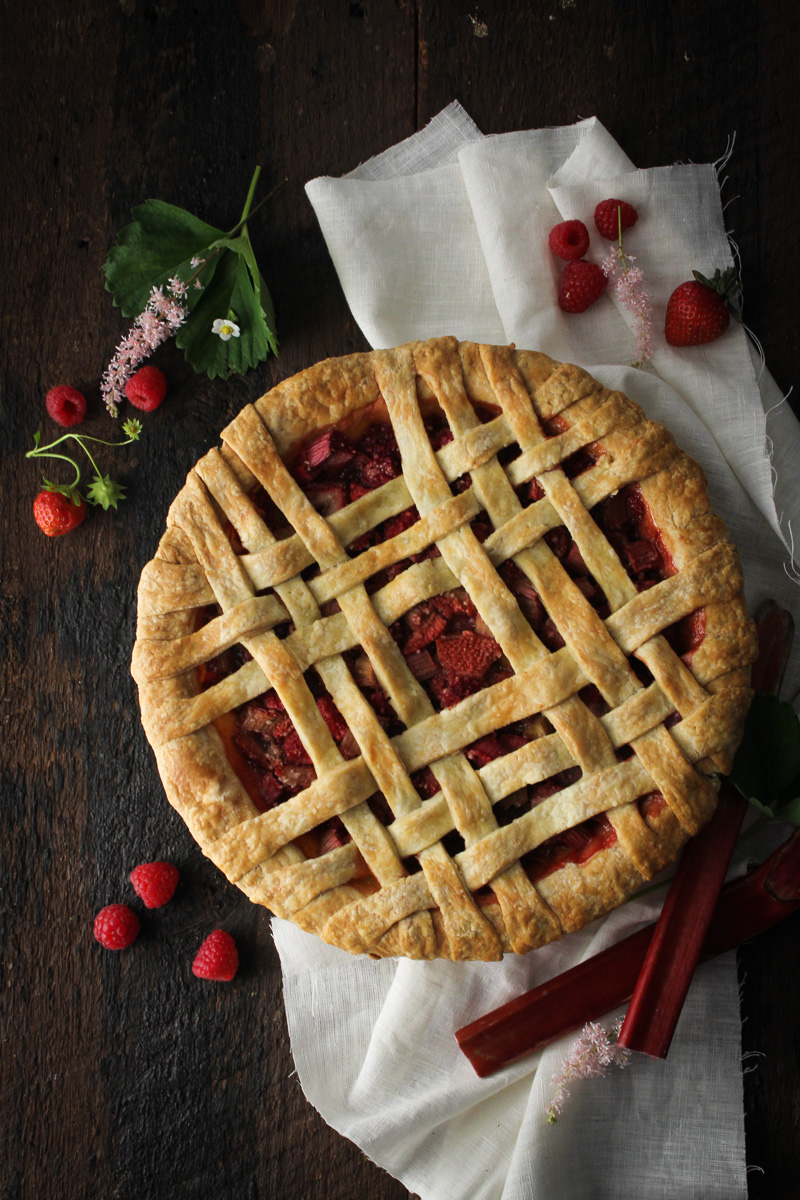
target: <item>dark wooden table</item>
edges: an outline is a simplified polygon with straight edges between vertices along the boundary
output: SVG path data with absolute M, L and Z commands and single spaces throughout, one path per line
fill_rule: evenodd
M 800 276 L 797 55 L 800 25 L 794 0 L 629 2 L 452 3 L 405 0 L 276 1 L 78 0 L 4 5 L 2 48 L 2 439 L 2 807 L 0 813 L 2 1200 L 172 1197 L 399 1200 L 408 1193 L 325 1125 L 302 1095 L 289 1052 L 278 963 L 265 911 L 254 907 L 204 859 L 165 800 L 140 723 L 128 663 L 134 635 L 136 577 L 155 549 L 169 503 L 192 464 L 245 402 L 316 359 L 366 347 L 346 305 L 302 185 L 316 174 L 339 174 L 418 129 L 455 97 L 487 133 L 568 122 L 596 113 L 639 166 L 718 159 L 734 130 L 738 139 L 727 172 L 728 215 L 743 257 L 747 321 L 761 338 L 773 374 L 785 390 L 798 378 L 797 280 Z M 277 307 L 281 354 L 259 369 L 225 384 L 196 377 L 171 345 L 156 358 L 171 382 L 167 402 L 147 419 L 141 444 L 116 456 L 131 495 L 117 514 L 95 513 L 74 536 L 50 541 L 34 527 L 30 510 L 41 472 L 23 457 L 36 429 L 55 433 L 43 410 L 46 388 L 63 381 L 88 389 L 91 432 L 107 437 L 114 427 L 99 404 L 98 378 L 126 325 L 103 289 L 101 266 L 133 204 L 155 195 L 225 227 L 235 223 L 255 163 L 262 164 L 264 188 L 288 179 L 251 231 Z M 752 1198 L 799 1196 L 799 917 L 741 952 L 745 1047 L 767 1055 L 745 1080 L 748 1157 Z M 170 857 L 183 873 L 174 903 L 147 917 L 136 948 L 121 955 L 101 951 L 91 937 L 92 916 L 103 904 L 131 897 L 126 875 L 138 861 Z M 190 975 L 191 957 L 204 932 L 220 924 L 241 944 L 242 969 L 231 986 L 202 985 Z

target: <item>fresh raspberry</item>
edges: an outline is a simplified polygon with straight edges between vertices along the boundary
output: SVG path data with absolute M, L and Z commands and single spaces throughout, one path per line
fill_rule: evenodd
M 608 280 L 601 268 L 596 264 L 582 260 L 567 263 L 563 274 L 558 296 L 558 303 L 562 310 L 569 313 L 579 313 L 584 311 L 597 301 L 606 289 Z
M 87 403 L 84 395 L 69 385 L 59 385 L 50 389 L 46 395 L 46 406 L 48 414 L 55 422 L 64 427 L 71 427 L 81 423 L 85 419 Z
M 146 366 L 139 369 L 128 381 L 125 388 L 125 394 L 127 398 L 134 406 L 143 411 L 152 411 L 160 405 L 166 395 L 167 387 L 166 378 L 161 370 L 153 366 Z
M 589 248 L 590 240 L 588 229 L 581 220 L 568 220 L 555 225 L 549 233 L 549 245 L 552 252 L 556 257 L 569 261 L 573 261 L 582 258 Z
M 616 241 L 619 237 L 620 221 L 620 215 L 622 231 L 635 225 L 638 219 L 638 214 L 635 208 L 627 202 L 617 199 L 607 199 L 599 203 L 596 207 L 594 215 L 595 224 L 601 236 L 610 240 Z
M 196 977 L 215 981 L 231 981 L 239 968 L 238 952 L 234 940 L 230 934 L 220 929 L 212 931 L 202 944 L 193 962 L 192 971 Z
M 107 949 L 120 950 L 130 946 L 136 938 L 140 930 L 140 922 L 135 912 L 125 904 L 112 904 L 103 908 L 95 917 L 93 929 L 96 940 Z
M 171 899 L 179 881 L 179 872 L 173 864 L 165 861 L 156 861 L 139 865 L 130 874 L 130 879 L 135 892 L 142 900 L 148 909 L 161 907 Z
M 77 493 L 73 499 L 60 493 L 42 490 L 36 497 L 33 504 L 34 518 L 41 529 L 49 537 L 59 536 L 70 532 L 82 523 L 86 515 L 87 507 L 83 499 Z

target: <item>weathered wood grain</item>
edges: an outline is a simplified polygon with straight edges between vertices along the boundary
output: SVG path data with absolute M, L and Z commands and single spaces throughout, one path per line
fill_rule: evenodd
M 366 347 L 347 307 L 302 186 L 316 174 L 340 174 L 421 126 L 455 97 L 487 133 L 568 121 L 596 113 L 639 165 L 718 158 L 734 130 L 737 148 L 727 169 L 731 224 L 742 252 L 749 322 L 759 334 L 777 380 L 788 389 L 799 367 L 794 288 L 800 250 L 791 233 L 798 190 L 798 98 L 793 76 L 799 21 L 790 1 L 586 5 L 576 0 L 531 5 L 388 0 L 196 2 L 77 0 L 67 7 L 31 0 L 23 7 L 5 6 L 0 65 L 2 171 L 0 177 L 2 397 L 0 460 L 2 491 L 0 911 L 0 1198 L 182 1200 L 202 1196 L 294 1200 L 399 1200 L 408 1193 L 330 1130 L 307 1103 L 292 1072 L 277 962 L 265 912 L 254 908 L 205 861 L 166 802 L 139 724 L 134 686 L 128 674 L 138 572 L 154 551 L 169 503 L 192 464 L 239 408 L 281 378 L 325 356 Z M 102 288 L 101 264 L 133 205 L 149 195 L 170 200 L 223 227 L 235 223 L 256 162 L 262 164 L 264 189 L 286 180 L 250 231 L 277 309 L 281 356 L 227 385 L 197 378 L 172 346 L 158 353 L 171 385 L 168 400 L 147 419 L 141 444 L 103 459 L 130 483 L 130 497 L 117 514 L 95 514 L 69 539 L 46 540 L 29 515 L 41 472 L 23 457 L 36 429 L 55 431 L 44 415 L 43 392 L 58 381 L 87 388 L 91 402 L 87 431 L 106 437 L 114 425 L 100 410 L 98 377 L 126 325 Z M 745 1082 L 749 1160 L 765 1169 L 750 1176 L 755 1200 L 798 1196 L 798 930 L 796 920 L 744 952 L 745 1046 L 768 1056 Z M 137 862 L 160 855 L 178 863 L 183 881 L 172 905 L 146 916 L 136 948 L 120 956 L 99 951 L 90 934 L 92 915 L 106 902 L 131 898 L 126 874 Z M 228 989 L 193 980 L 189 964 L 203 935 L 218 924 L 234 933 L 242 949 L 242 972 Z

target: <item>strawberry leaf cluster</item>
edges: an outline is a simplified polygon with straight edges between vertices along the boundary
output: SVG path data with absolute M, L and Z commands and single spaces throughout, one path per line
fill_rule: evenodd
M 132 209 L 133 221 L 121 230 L 105 264 L 106 287 L 125 317 L 135 317 L 144 312 L 154 288 L 167 288 L 174 279 L 187 285 L 183 302 L 189 313 L 177 332 L 175 340 L 196 372 L 225 379 L 244 372 L 266 359 L 269 353 L 277 353 L 274 310 L 269 292 L 257 264 L 247 228 L 255 188 L 261 168 L 256 168 L 240 221 L 227 233 L 204 222 L 183 209 L 159 200 L 148 200 Z M 225 342 L 212 331 L 215 320 L 226 315 L 237 321 L 241 335 Z

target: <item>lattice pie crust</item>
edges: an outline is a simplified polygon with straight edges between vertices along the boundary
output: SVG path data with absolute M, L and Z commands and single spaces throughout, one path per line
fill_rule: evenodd
M 523 953 L 577 929 L 622 902 L 669 861 L 714 812 L 718 774 L 728 772 L 749 703 L 749 664 L 755 656 L 755 631 L 745 609 L 739 560 L 721 520 L 710 511 L 702 471 L 633 402 L 574 367 L 537 353 L 440 339 L 323 362 L 282 383 L 239 414 L 190 474 L 169 512 L 167 530 L 141 578 L 133 674 L 139 686 L 142 717 L 168 795 L 206 855 L 253 900 L 349 952 L 422 958 L 497 959 L 505 952 Z M 356 441 L 372 419 L 391 422 L 403 472 L 324 514 L 295 476 L 301 448 L 331 428 Z M 495 660 L 482 680 L 454 679 L 469 694 L 438 705 L 402 650 L 412 612 L 431 613 L 432 598 L 453 593 L 472 614 L 472 628 L 449 635 L 448 646 L 488 646 Z M 246 712 L 295 730 L 306 784 L 265 809 L 224 732 Z M 643 591 L 599 519 L 603 503 L 634 486 L 665 566 Z M 548 620 L 549 641 L 508 582 L 508 563 Z M 358 551 L 374 529 L 414 505 L 419 519 Z M 705 632 L 682 653 L 668 632 L 698 613 Z M 581 575 L 553 550 L 553 531 L 564 527 Z M 208 678 L 208 665 L 241 646 L 237 669 Z M 446 647 L 442 634 L 424 653 L 441 681 Z M 268 502 L 296 532 L 277 537 L 263 515 Z M 318 698 L 324 692 L 333 701 L 341 725 L 326 720 Z M 353 673 L 355 647 L 374 691 Z M 431 413 L 452 440 L 429 438 Z M 560 465 L 585 452 L 584 469 L 571 472 Z M 376 712 L 367 696 L 384 696 L 389 718 Z

